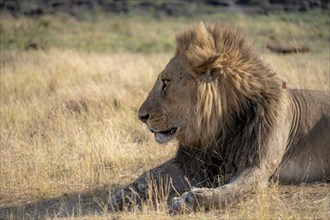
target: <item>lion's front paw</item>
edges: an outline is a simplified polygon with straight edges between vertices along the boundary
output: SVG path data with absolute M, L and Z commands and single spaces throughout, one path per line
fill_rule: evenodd
M 126 206 L 126 208 L 130 208 L 131 206 L 140 204 L 142 200 L 145 200 L 146 192 L 146 185 L 141 183 L 142 184 L 137 184 L 133 187 L 123 189 L 116 192 L 111 198 L 109 202 L 109 210 L 112 211 L 116 211 L 123 210 Z
M 174 197 L 170 203 L 169 208 L 169 213 L 172 215 L 181 213 L 185 213 L 193 211 L 197 209 L 202 208 L 206 205 L 209 200 L 208 196 L 210 189 L 200 188 L 195 188 L 197 189 L 193 189 L 190 191 L 185 193 L 180 197 Z
M 187 203 L 186 203 L 182 197 L 174 197 L 171 201 L 169 205 L 169 212 L 171 215 L 180 214 L 178 213 L 188 212 L 190 208 Z
M 110 198 L 109 205 L 109 210 L 112 211 L 118 211 L 123 209 L 123 207 L 128 205 L 129 203 L 129 201 L 133 200 L 133 190 L 129 189 L 123 189 L 118 191 Z

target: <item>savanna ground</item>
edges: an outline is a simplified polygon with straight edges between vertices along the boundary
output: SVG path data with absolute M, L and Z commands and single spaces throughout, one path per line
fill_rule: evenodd
M 174 53 L 176 33 L 198 20 L 221 20 L 233 23 L 245 29 L 263 57 L 288 83 L 289 87 L 320 89 L 329 89 L 329 42 L 330 38 L 329 31 L 330 20 L 327 12 L 312 11 L 305 13 L 248 16 L 223 13 L 195 18 L 160 18 L 98 14 L 77 19 L 66 14 L 33 18 L 22 17 L 14 18 L 2 12 L 0 22 L 1 51 L 0 98 L 1 135 L 0 144 L 0 219 L 60 218 L 109 219 L 220 219 L 330 219 L 330 188 L 328 183 L 304 184 L 297 186 L 281 186 L 273 183 L 269 189 L 257 192 L 248 196 L 244 200 L 230 208 L 173 217 L 168 215 L 165 201 L 160 201 L 155 207 L 147 202 L 141 209 L 112 213 L 107 212 L 106 204 L 109 194 L 133 180 L 146 170 L 156 166 L 175 155 L 175 142 L 165 146 L 156 144 L 152 135 L 136 117 L 137 109 L 146 97 L 158 74 Z M 265 45 L 270 41 L 288 42 L 294 44 L 307 44 L 311 49 L 310 53 L 281 55 L 268 52 Z

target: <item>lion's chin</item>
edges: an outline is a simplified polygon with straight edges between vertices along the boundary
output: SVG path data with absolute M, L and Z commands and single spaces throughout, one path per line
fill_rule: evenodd
M 156 142 L 161 143 L 159 144 L 164 144 L 168 142 L 173 139 L 176 135 L 178 129 L 176 128 L 172 128 L 170 129 L 165 131 L 159 132 L 154 132 L 154 134 Z

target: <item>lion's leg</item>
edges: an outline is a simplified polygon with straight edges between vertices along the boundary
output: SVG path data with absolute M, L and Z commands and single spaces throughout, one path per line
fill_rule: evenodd
M 272 134 L 268 136 L 267 144 L 265 147 L 265 155 L 259 163 L 253 166 L 240 170 L 229 182 L 229 183 L 219 187 L 213 188 L 196 188 L 184 193 L 181 197 L 177 197 L 172 200 L 169 207 L 171 213 L 175 213 L 185 211 L 186 209 L 191 210 L 202 208 L 217 208 L 240 200 L 244 196 L 250 192 L 254 191 L 258 188 L 267 186 L 270 178 L 279 166 L 283 158 L 287 144 L 288 137 L 290 132 L 290 117 L 287 116 L 287 112 L 283 111 L 283 115 L 278 115 L 278 120 Z
M 265 174 L 259 167 L 253 167 L 243 171 L 234 177 L 232 179 L 229 183 L 219 187 L 215 188 L 195 188 L 185 193 L 180 197 L 176 197 L 171 200 L 169 207 L 169 212 L 173 214 L 190 211 L 202 208 L 206 208 L 206 209 L 223 207 L 230 203 L 236 202 L 249 192 L 253 191 L 262 186 L 267 186 L 269 175 Z
M 161 199 L 168 197 L 175 194 L 179 195 L 190 188 L 190 183 L 184 175 L 182 168 L 172 159 L 161 165 L 151 170 L 146 172 L 133 182 L 123 189 L 119 191 L 114 194 L 110 201 L 109 208 L 112 210 L 121 210 L 126 206 L 128 207 L 133 204 L 139 204 L 146 199 L 150 199 L 154 200 Z

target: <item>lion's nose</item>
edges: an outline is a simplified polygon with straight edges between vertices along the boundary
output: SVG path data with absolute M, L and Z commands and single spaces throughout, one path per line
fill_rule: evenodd
M 149 114 L 139 114 L 138 117 L 142 122 L 146 123 L 149 117 Z

